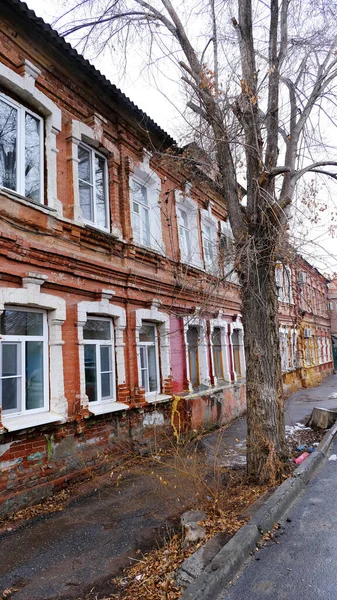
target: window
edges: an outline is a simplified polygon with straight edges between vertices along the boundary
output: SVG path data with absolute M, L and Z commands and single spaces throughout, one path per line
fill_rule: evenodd
M 221 327 L 214 327 L 211 338 L 212 342 L 213 355 L 214 373 L 218 383 L 224 380 L 224 374 L 223 359 L 222 350 Z
M 199 353 L 198 351 L 199 339 L 199 329 L 195 326 L 190 326 L 187 331 L 186 340 L 187 338 L 189 368 L 190 378 L 190 382 L 193 389 L 200 387 Z
M 179 239 L 181 254 L 182 261 L 185 262 L 185 261 L 190 262 L 192 257 L 191 239 L 190 234 L 188 219 L 188 214 L 183 208 L 179 207 L 177 209 L 178 217 Z
M 41 118 L 29 110 L 0 94 L 0 185 L 7 189 L 12 190 L 30 199 L 41 202 L 43 198 L 43 122 Z
M 4 415 L 22 414 L 27 412 L 44 409 L 47 397 L 46 393 L 47 387 L 47 352 L 46 319 L 45 313 L 31 309 L 27 310 L 22 310 L 15 308 L 9 308 L 4 310 L 0 318 L 0 325 L 1 339 L 0 350 L 1 356 L 0 360 L 1 370 L 1 407 Z
M 291 280 L 292 276 L 290 267 L 286 266 L 284 267 L 279 263 L 277 263 L 275 269 L 275 274 L 276 284 L 278 299 L 280 302 L 289 303 L 293 303 L 292 292 L 292 282 Z
M 233 360 L 234 364 L 234 370 L 236 374 L 237 377 L 241 377 L 243 373 L 242 365 L 241 363 L 240 340 L 240 330 L 236 329 L 234 329 L 232 335 Z
M 180 259 L 182 263 L 185 263 L 200 269 L 203 268 L 201 253 L 199 231 L 199 211 L 197 203 L 191 198 L 179 190 L 175 190 L 176 211 L 180 254 Z M 186 184 L 187 191 L 190 191 L 190 185 Z
M 203 239 L 204 257 L 206 265 L 206 266 L 210 266 L 214 265 L 215 255 L 215 250 L 212 235 L 211 227 L 207 225 L 204 225 L 203 230 Z
M 233 235 L 231 227 L 228 220 L 226 221 L 220 221 L 220 230 L 219 251 L 219 255 L 222 275 L 227 279 L 233 283 L 237 284 L 239 283 L 237 274 L 234 270 L 235 248 Z
M 140 369 L 141 386 L 145 388 L 145 392 L 148 393 L 159 392 L 160 388 L 159 381 L 159 376 L 158 343 L 156 325 L 148 322 L 143 322 L 139 334 Z
M 132 224 L 134 239 L 136 243 L 149 247 L 151 247 L 150 226 L 150 215 L 148 199 L 148 192 L 146 186 L 134 180 L 132 180 L 131 187 L 131 197 L 132 207 L 131 211 L 132 217 Z
M 108 230 L 108 220 L 109 216 L 108 205 L 107 172 L 107 163 L 106 158 L 88 146 L 81 144 L 78 147 L 78 168 L 79 190 L 80 204 L 83 220 L 101 229 Z
M 202 224 L 202 232 L 203 248 L 205 268 L 209 271 L 218 272 L 219 268 L 218 261 L 218 221 L 212 214 L 211 206 L 209 206 L 208 210 L 201 210 Z
M 115 392 L 114 361 L 114 348 L 112 323 L 110 319 L 105 319 L 90 317 L 87 321 L 83 328 L 85 381 L 86 392 L 89 402 L 102 402 L 114 400 Z
M 150 168 L 150 154 L 144 150 L 142 163 L 134 167 L 134 170 L 129 180 L 130 192 L 130 209 L 133 238 L 134 243 L 158 252 L 164 255 L 164 247 L 162 237 L 161 210 L 160 198 L 161 184 L 161 178 Z

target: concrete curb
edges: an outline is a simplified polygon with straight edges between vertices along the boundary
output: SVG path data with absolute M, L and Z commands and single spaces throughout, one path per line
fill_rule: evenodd
M 181 582 L 186 581 L 191 581 L 181 596 L 179 600 L 214 600 L 223 589 L 233 578 L 255 548 L 257 543 L 267 531 L 271 530 L 274 524 L 279 521 L 282 516 L 299 494 L 303 490 L 315 471 L 327 455 L 332 441 L 337 433 L 337 422 L 326 434 L 314 453 L 309 456 L 294 472 L 293 476 L 281 484 L 265 503 L 253 516 L 249 523 L 245 524 L 213 558 L 208 564 L 203 564 L 203 547 L 183 562 L 179 570 Z

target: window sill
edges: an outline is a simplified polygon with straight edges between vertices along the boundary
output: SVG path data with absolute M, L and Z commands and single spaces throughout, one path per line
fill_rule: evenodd
M 133 245 L 139 250 L 146 252 L 152 252 L 156 254 L 161 257 L 161 256 L 165 256 L 164 248 L 157 246 L 158 247 L 149 246 L 140 243 L 133 240 Z
M 89 412 L 96 416 L 109 413 L 114 412 L 125 410 L 129 408 L 130 407 L 126 404 L 119 402 L 111 402 L 107 403 L 103 403 L 92 406 L 89 402 L 88 407 Z
M 181 259 L 181 264 L 186 267 L 189 267 L 200 270 L 203 270 L 204 268 L 202 263 L 197 261 L 195 262 L 192 261 L 194 260 L 189 260 L 182 258 Z
M 91 223 L 85 221 L 83 222 L 85 227 L 85 228 L 97 234 L 103 234 L 107 236 L 111 236 L 114 239 L 121 239 L 121 234 L 118 229 L 113 227 L 111 230 L 107 229 L 101 228 Z
M 160 394 L 156 393 L 154 394 L 146 394 L 145 396 L 146 402 L 150 404 L 154 404 L 168 401 L 172 399 L 172 396 L 170 395 Z
M 12 200 L 18 201 L 27 206 L 39 209 L 48 214 L 53 213 L 57 213 L 56 208 L 49 207 L 44 204 L 32 199 L 27 198 L 24 196 L 13 190 L 10 190 L 1 186 L 0 187 L 0 193 L 5 196 Z
M 60 414 L 55 413 L 51 412 L 46 412 L 42 413 L 37 413 L 30 415 L 22 415 L 13 417 L 7 416 L 2 416 L 2 422 L 3 426 L 8 432 L 12 432 L 42 425 L 52 423 L 62 422 L 63 423 L 65 422 L 65 418 Z

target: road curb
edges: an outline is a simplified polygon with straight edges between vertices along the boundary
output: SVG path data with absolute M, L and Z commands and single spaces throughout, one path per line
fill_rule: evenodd
M 314 453 L 309 456 L 294 472 L 293 476 L 282 483 L 264 504 L 253 516 L 249 523 L 245 524 L 213 558 L 186 588 L 179 600 L 213 600 L 233 578 L 255 548 L 257 543 L 268 530 L 272 529 L 274 523 L 278 522 L 285 512 L 310 480 L 318 467 L 327 456 L 331 443 L 337 432 L 337 422 L 326 434 Z M 191 574 L 195 572 L 194 564 L 202 564 L 203 546 L 193 555 L 184 561 L 178 570 L 191 578 Z

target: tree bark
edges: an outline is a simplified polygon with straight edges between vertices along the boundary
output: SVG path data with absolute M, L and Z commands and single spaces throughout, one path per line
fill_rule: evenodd
M 242 288 L 242 308 L 246 362 L 247 398 L 247 462 L 248 474 L 261 482 L 274 481 L 281 470 L 281 459 L 283 455 L 284 439 L 284 423 L 283 398 L 277 308 L 278 308 L 273 251 L 276 241 L 273 237 L 266 235 L 266 226 L 254 233 L 246 247 L 241 249 L 240 276 Z

